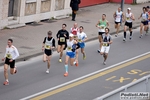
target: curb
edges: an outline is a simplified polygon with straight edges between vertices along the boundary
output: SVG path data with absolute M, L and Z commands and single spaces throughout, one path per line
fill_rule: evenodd
M 39 56 L 43 54 L 43 52 L 40 52 L 33 54 L 22 57 L 20 57 L 20 58 L 16 60 L 16 63 L 20 61 L 26 61 L 33 57 L 35 57 Z M 98 39 L 97 37 L 94 37 L 89 39 L 85 42 L 90 42 L 90 41 Z M 137 29 L 135 28 L 139 27 L 139 25 L 135 25 L 135 27 L 134 25 L 132 29 Z M 110 34 L 112 35 L 116 33 L 117 32 L 111 32 Z M 123 32 L 125 30 L 121 29 L 120 32 Z M 0 67 L 1 66 L 5 63 L 0 63 Z M 56 51 L 55 49 L 54 51 Z

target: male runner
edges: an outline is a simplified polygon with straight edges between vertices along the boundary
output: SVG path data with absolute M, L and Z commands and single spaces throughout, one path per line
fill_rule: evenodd
M 46 73 L 49 73 L 50 66 L 50 62 L 52 55 L 52 51 L 54 50 L 51 50 L 55 48 L 55 40 L 52 36 L 52 32 L 50 31 L 48 31 L 47 35 L 48 33 L 48 37 L 45 37 L 43 42 L 42 51 L 44 51 L 43 60 L 45 63 L 47 60 L 47 69 Z
M 15 64 L 15 61 L 18 56 L 19 58 L 19 53 L 16 47 L 14 46 L 13 45 L 13 40 L 12 39 L 8 39 L 8 44 L 6 48 L 6 52 L 4 58 L 1 60 L 4 61 L 5 60 L 4 68 L 4 72 L 5 82 L 4 81 L 3 85 L 9 85 L 8 74 L 8 66 L 10 66 L 10 72 L 12 75 L 18 72 L 17 71 Z
M 103 14 L 102 16 L 102 20 L 101 18 L 96 25 L 96 27 L 98 27 L 99 28 L 98 33 L 98 37 L 100 45 L 100 49 L 101 49 L 102 45 L 101 41 L 102 43 L 102 34 L 106 33 L 105 32 L 105 28 L 109 26 L 109 24 L 107 20 L 106 19 L 106 14 Z M 100 50 L 98 50 L 97 49 L 98 53 L 100 53 Z
M 61 54 L 60 55 L 59 62 L 62 62 L 62 59 L 61 59 L 63 55 L 63 51 L 65 47 L 67 39 L 69 39 L 69 34 L 67 30 L 66 31 L 66 26 L 68 25 L 64 24 L 62 25 L 62 29 L 58 31 L 58 34 L 57 32 L 56 36 L 58 40 L 58 43 L 57 52 Z
M 121 22 L 124 22 L 124 13 L 121 11 L 121 7 L 120 6 L 116 12 L 115 12 L 113 16 L 115 20 L 115 29 L 117 29 L 116 32 L 115 36 L 117 37 L 119 32 Z
M 132 23 L 134 19 L 135 21 L 135 18 L 133 14 L 132 12 L 131 14 L 131 8 L 127 8 L 127 13 L 125 15 L 126 23 L 125 21 L 124 30 L 124 36 L 123 41 L 126 41 L 126 33 L 127 27 L 129 27 L 130 35 L 129 39 L 131 40 L 132 38 Z
M 106 62 L 108 55 L 110 47 L 110 44 L 112 44 L 112 39 L 110 34 L 109 33 L 109 28 L 105 28 L 105 34 L 102 35 L 102 46 L 100 54 L 103 55 L 104 59 L 104 60 L 103 64 L 106 65 Z
M 147 32 L 148 28 L 148 21 L 149 15 L 147 11 L 146 13 L 146 7 L 143 7 L 143 13 L 141 13 L 140 17 L 138 19 L 142 18 L 140 28 L 140 37 L 138 38 L 142 38 L 143 34 L 142 31 L 144 26 L 144 32 L 145 30 L 147 34 L 148 30 Z
M 71 32 L 74 36 L 74 38 L 77 38 L 77 33 L 79 30 L 77 22 L 76 24 L 75 22 L 72 28 L 71 27 L 70 34 Z

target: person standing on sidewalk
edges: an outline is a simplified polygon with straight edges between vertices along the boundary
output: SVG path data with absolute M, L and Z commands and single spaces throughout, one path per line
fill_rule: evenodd
M 98 37 L 100 45 L 100 49 L 96 51 L 98 51 L 98 53 L 100 53 L 100 50 L 102 46 L 102 42 L 101 44 L 102 40 L 102 34 L 106 33 L 105 32 L 105 28 L 109 26 L 109 23 L 106 19 L 106 14 L 103 14 L 102 16 L 102 20 L 101 18 L 96 25 L 96 27 L 98 27 L 99 28 L 98 33 Z
M 121 23 L 122 22 L 124 22 L 124 14 L 121 10 L 121 8 L 120 6 L 116 12 L 115 12 L 113 16 L 115 20 L 115 29 L 117 29 L 116 32 L 115 37 L 119 36 L 118 35 Z
M 4 68 L 4 72 L 5 82 L 4 81 L 3 85 L 9 85 L 8 76 L 8 66 L 10 66 L 10 72 L 12 75 L 17 73 L 17 70 L 15 64 L 15 60 L 18 56 L 19 58 L 19 53 L 16 47 L 11 44 L 13 44 L 13 40 L 12 39 L 8 39 L 8 44 L 6 48 L 6 52 L 4 58 L 1 60 L 4 61 L 5 60 Z
M 63 24 L 62 27 L 62 29 L 58 31 L 58 33 L 56 35 L 58 42 L 57 52 L 61 54 L 60 55 L 59 62 L 62 62 L 62 59 L 61 59 L 63 55 L 64 47 L 65 49 L 67 39 L 69 39 L 69 33 L 66 29 L 67 25 L 65 24 Z
M 44 51 L 43 60 L 45 63 L 47 60 L 47 69 L 46 73 L 49 73 L 50 65 L 50 61 L 52 56 L 52 52 L 55 47 L 55 40 L 52 36 L 52 32 L 50 31 L 48 31 L 47 35 L 48 33 L 48 37 L 45 37 L 43 42 L 42 51 Z
M 77 12 L 79 8 L 79 4 L 81 3 L 81 0 L 71 0 L 70 2 L 70 6 L 72 9 L 72 21 L 75 21 L 76 15 Z
M 146 12 L 146 7 L 143 7 L 143 13 L 141 13 L 140 17 L 138 19 L 142 18 L 140 28 L 140 37 L 138 38 L 142 38 L 143 34 L 142 31 L 144 26 L 144 30 L 147 34 L 148 32 L 148 21 L 149 15 L 147 11 Z
M 125 43 L 126 39 L 126 33 L 127 27 L 129 27 L 130 35 L 129 39 L 131 40 L 132 38 L 132 23 L 134 19 L 135 21 L 135 18 L 133 14 L 132 12 L 131 14 L 131 8 L 127 8 L 127 13 L 125 15 L 126 23 L 125 21 L 124 30 L 124 36 L 123 40 Z
M 79 47 L 78 42 L 74 39 L 73 34 L 70 34 L 69 36 L 69 40 L 67 40 L 67 48 L 66 52 L 65 65 L 65 72 L 64 76 L 67 77 L 68 75 L 68 64 L 70 58 L 70 64 L 71 66 L 76 65 L 75 56 L 75 52 Z
M 106 62 L 108 55 L 110 47 L 110 44 L 112 44 L 112 39 L 110 34 L 109 33 L 110 29 L 109 31 L 109 28 L 105 28 L 105 32 L 106 33 L 102 34 L 102 46 L 100 54 L 103 55 L 104 59 L 104 60 L 103 64 L 106 65 Z

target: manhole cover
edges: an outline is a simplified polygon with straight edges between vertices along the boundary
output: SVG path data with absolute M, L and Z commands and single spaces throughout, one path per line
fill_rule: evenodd
M 34 48 L 23 46 L 19 47 L 25 49 L 32 49 Z

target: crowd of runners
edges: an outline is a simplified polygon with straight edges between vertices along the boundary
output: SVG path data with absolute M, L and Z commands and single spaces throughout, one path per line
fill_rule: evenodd
M 57 47 L 57 51 L 60 55 L 58 59 L 58 62 L 62 63 L 62 61 L 64 64 L 64 67 L 65 71 L 64 75 L 65 77 L 68 76 L 68 68 L 69 64 L 71 66 L 76 65 L 74 66 L 79 66 L 78 56 L 79 54 L 79 50 L 80 48 L 82 55 L 83 53 L 83 60 L 87 59 L 86 58 L 85 47 L 85 42 L 89 39 L 84 31 L 84 27 L 82 26 L 78 26 L 77 22 L 76 24 L 75 22 L 72 28 L 71 28 L 69 32 L 66 29 L 67 25 L 66 24 L 62 24 L 62 29 L 59 30 L 56 35 L 57 40 L 53 37 L 52 36 L 52 31 L 48 31 L 47 34 L 48 36 L 45 37 L 43 42 L 42 49 L 43 53 L 44 51 L 43 60 L 45 62 L 47 62 L 47 68 L 46 73 L 49 73 L 51 63 L 51 59 L 54 49 L 55 51 L 56 45 L 55 46 L 56 40 L 58 44 Z M 104 59 L 103 63 L 105 66 L 108 55 L 110 47 L 110 46 L 112 43 L 112 37 L 109 33 L 109 23 L 106 18 L 106 14 L 103 14 L 101 19 L 100 19 L 96 25 L 96 26 L 98 29 L 98 37 L 100 45 L 100 49 L 96 51 L 102 55 L 103 55 Z M 129 35 L 129 40 L 133 39 L 132 38 L 132 23 L 135 19 L 134 15 L 131 11 L 131 8 L 127 8 L 127 12 L 126 13 L 122 12 L 121 8 L 119 7 L 117 11 L 115 11 L 113 15 L 115 26 L 116 32 L 115 37 L 118 37 L 119 33 L 120 26 L 122 23 L 126 23 L 124 25 L 124 29 L 123 40 L 125 43 L 127 35 L 126 33 L 128 27 L 129 28 L 130 36 Z M 14 46 L 13 45 L 13 41 L 12 39 L 8 39 L 8 44 L 6 48 L 6 52 L 4 57 L 1 61 L 5 61 L 4 68 L 4 74 L 5 80 L 4 85 L 9 85 L 8 76 L 8 69 L 10 65 L 10 72 L 11 74 L 15 74 L 17 73 L 17 69 L 15 65 L 15 60 L 18 56 L 19 58 L 19 53 L 16 47 Z M 141 19 L 140 29 L 140 33 L 139 38 L 142 38 L 144 33 L 143 32 L 143 27 L 146 35 L 148 34 L 150 21 L 150 10 L 149 6 L 142 8 L 143 12 L 140 14 L 138 19 Z M 63 54 L 65 49 L 65 60 L 64 62 L 62 60 Z

